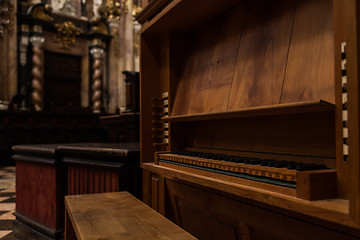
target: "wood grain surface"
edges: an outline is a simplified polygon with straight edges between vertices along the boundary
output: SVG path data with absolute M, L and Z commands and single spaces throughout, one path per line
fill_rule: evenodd
M 118 192 L 116 193 L 111 193 L 84 195 L 65 196 L 65 200 L 66 210 L 77 237 L 78 240 L 89 239 L 151 239 L 197 239 L 146 205 L 142 202 L 126 192 Z
M 60 177 L 61 172 L 58 167 L 32 163 L 17 161 L 16 166 L 16 170 L 19 177 L 16 178 L 16 191 L 17 195 L 16 200 L 16 211 L 23 215 L 24 215 L 33 220 L 51 228 L 58 229 L 63 226 L 62 217 L 63 208 L 61 203 L 62 196 L 61 191 L 62 185 Z
M 335 169 L 335 143 L 334 122 L 333 113 L 325 113 L 312 113 L 295 115 L 271 116 L 254 118 L 228 119 L 208 121 L 199 121 L 179 123 L 173 123 L 172 128 L 173 137 L 181 147 L 190 147 L 227 150 L 285 154 L 289 155 L 325 157 L 326 165 Z M 171 150 L 182 150 L 180 148 Z
M 257 0 L 255 1 L 250 1 L 247 7 L 246 16 L 246 21 L 243 30 L 236 65 L 229 103 L 228 110 L 278 104 L 280 100 L 281 91 L 289 46 L 293 19 L 294 15 L 296 2 L 294 0 L 270 1 Z
M 283 92 L 281 98 L 281 103 L 304 101 L 318 99 L 322 99 L 332 103 L 336 102 L 334 88 L 335 84 L 334 75 L 334 49 L 333 12 L 332 1 L 324 0 L 313 1 L 311 0 L 298 1 L 289 53 L 289 58 L 287 64 L 286 75 L 284 81 Z
M 100 193 L 107 192 L 112 192 L 119 191 L 119 182 L 121 181 L 119 178 L 119 171 L 112 169 L 96 168 L 80 166 L 72 165 L 67 166 L 67 195 L 82 194 Z
M 170 65 L 171 71 L 176 71 L 175 78 L 177 82 L 172 116 L 200 113 L 207 113 L 245 109 L 258 106 L 267 106 L 282 103 L 291 103 L 307 101 L 316 101 L 321 99 L 334 103 L 334 86 L 333 26 L 331 1 L 326 0 L 316 1 L 271 1 L 257 0 L 246 3 L 242 2 L 232 9 L 195 29 L 187 32 L 183 32 L 182 37 L 193 44 L 189 47 L 182 48 L 182 44 L 178 42 L 177 47 L 183 49 L 181 54 L 175 51 L 172 52 L 182 60 L 181 64 Z
M 258 205 L 250 204 L 237 199 L 235 197 L 216 192 L 211 189 L 194 187 L 178 180 L 167 180 L 166 183 L 169 199 L 170 210 L 173 215 L 173 221 L 200 239 L 263 240 L 302 240 L 306 239 L 349 240 L 354 240 L 359 238 L 342 232 L 333 230 L 322 226 L 309 223 L 288 215 L 275 212 Z
M 151 163 L 146 163 L 141 165 L 145 169 L 154 173 L 163 175 L 167 179 L 179 181 L 184 181 L 190 183 L 199 188 L 206 187 L 246 199 L 271 206 L 278 207 L 284 210 L 288 210 L 299 214 L 317 218 L 327 222 L 340 223 L 345 226 L 354 227 L 357 225 L 349 215 L 349 202 L 342 199 L 337 199 L 313 201 L 304 200 L 283 194 L 255 187 L 223 180 L 190 172 L 183 170 L 170 168 L 163 166 L 155 165 Z
M 172 115 L 189 114 L 193 113 L 222 111 L 226 110 L 229 95 L 232 82 L 243 20 L 244 16 L 244 4 L 241 4 L 234 9 L 201 27 L 191 38 L 194 45 L 190 50 L 189 54 L 189 58 L 184 59 L 183 67 L 184 71 L 179 80 L 173 106 Z

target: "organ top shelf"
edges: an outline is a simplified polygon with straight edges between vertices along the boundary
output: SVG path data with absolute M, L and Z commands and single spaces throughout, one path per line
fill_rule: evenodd
M 183 115 L 178 115 L 167 117 L 163 117 L 162 120 L 172 122 L 185 122 L 194 121 L 213 120 L 220 119 L 243 118 L 265 116 L 284 115 L 304 113 L 319 112 L 335 112 L 335 104 L 334 104 L 321 100 L 317 101 L 311 101 L 292 103 L 264 106 L 255 107 L 244 109 L 232 111 L 219 112 L 213 113 L 203 113 Z
M 167 6 L 162 9 L 164 0 L 159 1 L 153 1 L 154 3 L 145 8 L 136 18 L 139 22 L 144 23 L 141 32 L 144 33 L 161 33 L 169 31 L 169 29 L 179 31 L 191 29 L 207 21 L 214 16 L 223 12 L 239 2 L 238 0 L 219 1 L 215 0 L 203 0 L 199 1 L 187 0 L 172 0 Z M 148 22 L 144 21 L 148 20 Z

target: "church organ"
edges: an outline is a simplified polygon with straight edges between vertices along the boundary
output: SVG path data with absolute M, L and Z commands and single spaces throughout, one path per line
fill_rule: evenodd
M 166 1 L 151 1 L 137 17 L 143 25 L 141 32 L 141 63 L 140 80 L 141 102 L 141 159 L 144 172 L 144 201 L 200 239 L 355 239 L 360 236 L 359 125 L 359 74 L 359 2 L 352 0 L 312 0 L 203 1 L 175 0 L 163 6 Z

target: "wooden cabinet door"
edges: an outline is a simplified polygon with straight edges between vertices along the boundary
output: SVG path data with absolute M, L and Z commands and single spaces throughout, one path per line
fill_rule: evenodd
M 209 189 L 202 189 L 178 182 L 166 179 L 165 183 L 167 195 L 167 200 L 166 216 L 170 218 L 181 227 L 199 239 L 224 239 L 228 240 L 233 239 L 258 240 L 290 240 L 321 239 L 334 240 L 357 239 L 357 238 L 313 224 L 306 222 L 258 206 L 246 203 L 214 193 Z

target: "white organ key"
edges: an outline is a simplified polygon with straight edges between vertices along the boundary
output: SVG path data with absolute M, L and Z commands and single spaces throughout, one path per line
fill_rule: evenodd
M 343 155 L 349 155 L 349 146 L 345 144 L 343 144 Z
M 348 138 L 349 134 L 348 136 L 348 128 L 343 128 L 343 138 Z

